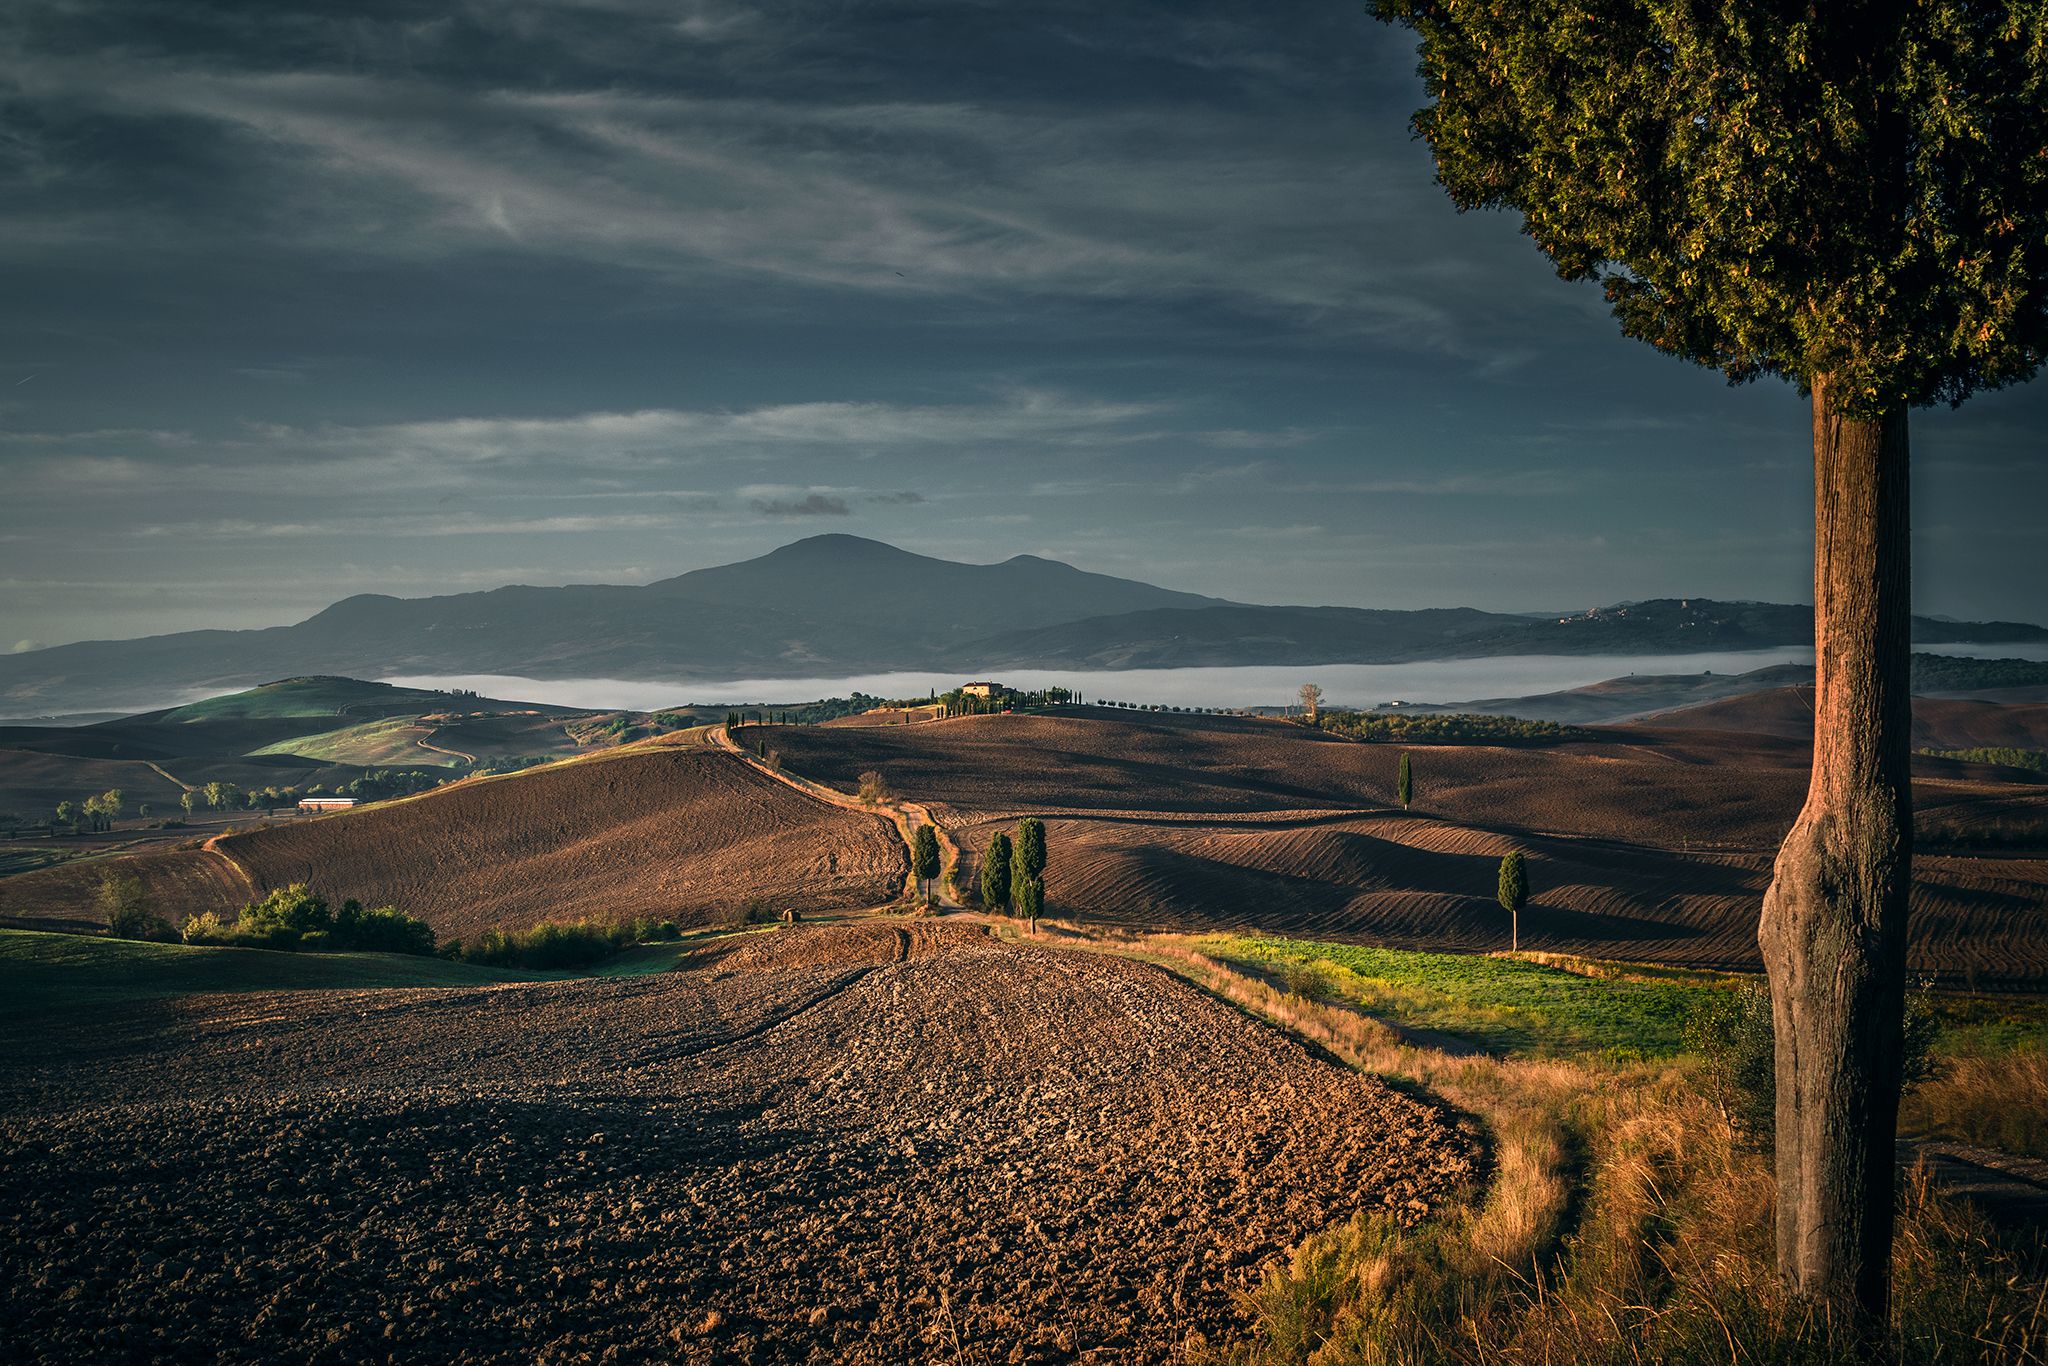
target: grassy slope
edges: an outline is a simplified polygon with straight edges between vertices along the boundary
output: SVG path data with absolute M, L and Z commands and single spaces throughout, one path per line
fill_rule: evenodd
M 455 755 L 426 749 L 417 742 L 430 733 L 413 715 L 381 719 L 277 742 L 252 751 L 252 755 L 291 755 L 370 768 L 389 767 L 407 768 L 454 767 L 461 763 Z

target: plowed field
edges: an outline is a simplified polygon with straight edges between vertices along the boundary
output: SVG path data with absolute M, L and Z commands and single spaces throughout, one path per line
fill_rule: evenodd
M 133 875 L 141 881 L 150 904 L 165 918 L 179 923 L 189 915 L 212 911 L 231 914 L 253 897 L 254 887 L 229 860 L 202 850 L 158 849 L 137 854 L 87 859 L 0 880 L 0 921 L 43 929 L 90 930 L 102 924 L 94 905 L 99 886 L 110 871 Z
M 368 905 L 393 904 L 428 921 L 443 937 L 466 937 L 486 928 L 522 928 L 542 919 L 667 917 L 686 925 L 717 922 L 754 900 L 806 910 L 863 908 L 891 901 L 906 878 L 904 844 L 885 821 L 808 799 L 727 754 L 707 749 L 656 747 L 446 787 L 417 798 L 333 816 L 298 818 L 218 841 L 219 853 L 182 851 L 120 861 L 144 876 L 160 912 L 173 919 L 221 905 L 216 889 L 196 882 L 230 864 L 247 878 L 230 904 L 290 882 L 309 882 L 332 898 L 353 897 Z M 108 862 L 24 874 L 0 883 L 0 913 L 25 922 L 78 917 Z
M 1167 1362 L 1193 1333 L 1217 1338 L 1237 1327 L 1231 1296 L 1299 1237 L 1363 1208 L 1415 1219 L 1472 1174 L 1472 1147 L 1438 1110 L 1331 1065 L 1154 968 L 1077 953 L 1002 945 L 967 928 L 867 922 L 721 940 L 682 970 L 652 977 L 508 986 L 194 997 L 37 1021 L 34 1040 L 0 1037 L 0 1303 L 14 1360 L 590 1361 Z
M 1547 748 L 1415 747 L 1416 811 L 1405 814 L 1389 802 L 1401 746 L 1358 744 L 1277 724 L 1214 718 L 1126 721 L 1097 715 L 978 718 L 896 730 L 787 730 L 777 741 L 789 769 L 848 787 L 867 769 L 880 770 L 895 791 L 932 803 L 970 857 L 1021 814 L 1049 820 L 1048 900 L 1053 910 L 1136 924 L 1242 926 L 1425 948 L 1499 949 L 1508 943 L 1509 919 L 1494 902 L 1498 860 L 1513 848 L 1528 854 L 1532 897 L 1520 924 L 1524 948 L 1740 968 L 1756 967 L 1755 925 L 1776 844 L 1795 816 L 1807 786 L 1805 746 L 1769 737 L 1627 729 Z M 2048 981 L 2048 857 L 1965 857 L 1931 849 L 1916 860 L 1914 970 L 2016 985 Z M 2039 786 L 1978 781 L 1969 766 L 1929 760 L 1915 796 L 1925 815 L 1962 826 L 2017 818 L 2048 797 Z

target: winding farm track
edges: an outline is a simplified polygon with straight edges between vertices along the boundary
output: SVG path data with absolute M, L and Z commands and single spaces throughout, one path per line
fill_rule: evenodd
M 1322 1059 L 1153 966 L 1000 941 L 974 928 L 914 918 L 797 927 L 712 941 L 656 976 L 463 988 L 214 995 L 66 1013 L 0 1029 L 0 1300 L 12 1360 L 54 1362 L 158 1358 L 240 1361 L 1163 1362 L 1241 1329 L 1232 1296 L 1302 1236 L 1367 1209 L 1414 1222 L 1474 1175 L 1474 1145 L 1443 1111 Z
M 942 909 L 962 909 L 951 890 L 961 851 L 950 832 L 933 816 L 929 805 L 896 797 L 874 804 L 766 762 L 739 744 L 723 724 L 708 728 L 707 742 L 745 761 L 750 767 L 815 800 L 843 809 L 881 818 L 893 826 L 905 844 L 907 857 L 917 829 L 930 825 L 940 846 L 941 870 L 931 890 L 934 905 Z M 905 889 L 906 898 L 917 901 L 921 894 L 914 871 L 909 874 Z

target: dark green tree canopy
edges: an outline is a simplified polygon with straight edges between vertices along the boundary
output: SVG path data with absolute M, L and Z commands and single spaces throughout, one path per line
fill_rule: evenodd
M 2048 0 L 1919 0 L 1821 4 L 1781 0 L 1374 0 L 1379 18 L 1407 25 L 1421 36 L 1420 70 L 1432 100 L 1412 125 L 1434 148 L 1439 179 L 1460 208 L 1511 208 L 1563 278 L 1601 282 L 1625 333 L 1668 352 L 1723 371 L 1734 383 L 1777 374 L 1808 390 L 1822 376 L 1847 412 L 1865 418 L 2029 379 L 2048 352 Z

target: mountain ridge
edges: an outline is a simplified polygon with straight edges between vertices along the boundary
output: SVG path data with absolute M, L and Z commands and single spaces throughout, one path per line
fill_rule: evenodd
M 207 629 L 122 641 L 88 641 L 0 657 L 0 710 L 21 713 L 155 707 L 179 692 L 224 691 L 289 676 L 512 675 L 539 679 L 598 678 L 695 683 L 918 670 L 969 673 L 998 668 L 1117 668 L 1387 662 L 1508 654 L 1658 653 L 1771 647 L 1810 641 L 1810 607 L 1661 598 L 1542 619 L 1463 608 L 1400 610 L 1244 604 L 1088 571 L 1058 560 L 1023 554 L 990 565 L 948 561 L 859 537 L 833 534 L 798 540 L 748 560 L 693 570 L 644 585 L 515 586 L 417 598 L 362 593 L 339 600 L 295 624 L 238 631 Z M 2048 630 L 2027 623 L 1948 623 L 1915 618 L 1915 639 L 1926 641 L 2048 640 Z

